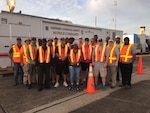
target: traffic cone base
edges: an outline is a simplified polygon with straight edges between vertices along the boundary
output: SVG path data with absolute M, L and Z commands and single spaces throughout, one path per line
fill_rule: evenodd
M 88 92 L 86 93 L 92 94 L 98 92 L 98 90 L 93 89 L 95 90 L 88 90 L 87 88 L 83 90 L 85 91 L 83 92 Z
M 97 92 L 98 90 L 95 89 L 94 84 L 94 79 L 92 69 L 92 65 L 90 63 L 89 73 L 88 78 L 87 87 L 88 88 L 84 89 L 84 93 L 85 92 L 92 94 Z

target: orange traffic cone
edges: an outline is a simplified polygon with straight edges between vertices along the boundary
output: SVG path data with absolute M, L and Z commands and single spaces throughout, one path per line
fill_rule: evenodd
M 96 93 L 98 90 L 95 89 L 94 84 L 94 80 L 92 68 L 92 64 L 90 64 L 89 70 L 88 79 L 87 88 L 83 90 L 86 92 L 92 94 L 92 93 Z
M 143 74 L 143 67 L 142 60 L 142 56 L 140 56 L 139 59 L 138 65 L 137 74 Z

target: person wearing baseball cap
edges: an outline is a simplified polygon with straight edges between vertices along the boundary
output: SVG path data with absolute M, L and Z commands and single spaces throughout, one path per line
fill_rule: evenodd
M 123 43 L 120 41 L 121 39 L 119 35 L 116 35 L 115 38 L 115 43 L 114 44 L 118 49 L 120 52 L 120 48 Z M 116 78 L 118 82 L 121 80 L 121 75 L 120 66 L 120 62 L 118 62 L 117 73 L 117 77 Z
M 22 42 L 21 37 L 19 37 L 16 39 L 17 43 L 13 45 L 9 51 L 9 57 L 11 60 L 13 64 L 14 62 L 14 86 L 18 85 L 18 73 L 20 69 L 21 81 L 22 83 L 23 79 L 23 70 L 20 64 L 20 50 L 22 46 Z
M 31 89 L 32 87 L 31 81 L 33 83 L 38 83 L 37 80 L 38 77 L 37 77 L 35 65 L 35 60 L 37 52 L 36 37 L 32 37 L 31 39 L 31 43 L 28 47 L 27 50 L 28 64 L 28 89 Z M 32 77 L 33 79 L 34 80 L 31 79 Z
M 50 89 L 50 79 L 49 75 L 50 73 L 50 69 L 51 53 L 50 48 L 51 47 L 47 46 L 47 41 L 44 37 L 42 40 L 42 45 L 38 48 L 37 52 L 36 61 L 36 66 L 37 66 L 39 67 L 38 72 L 38 91 L 41 91 L 43 88 L 43 77 L 45 74 L 45 83 L 44 85 L 46 89 Z
M 106 49 L 106 59 L 107 65 L 106 63 L 107 69 L 107 78 L 106 76 L 107 80 L 106 79 L 107 83 L 107 84 L 111 84 L 111 88 L 115 88 L 116 86 L 116 67 L 118 66 L 119 56 L 119 51 L 117 47 L 115 46 L 114 45 L 114 41 L 111 39 L 109 39 L 108 42 L 108 47 Z

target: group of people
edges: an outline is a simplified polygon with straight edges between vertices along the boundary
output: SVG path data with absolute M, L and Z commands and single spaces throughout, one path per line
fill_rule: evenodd
M 106 37 L 105 43 L 101 38 L 100 40 L 96 34 L 92 39 L 86 38 L 83 41 L 83 37 L 79 37 L 78 41 L 74 41 L 74 38 L 67 39 L 61 38 L 59 41 L 57 37 L 53 39 L 39 39 L 37 44 L 37 40 L 34 36 L 31 40 L 27 38 L 22 46 L 22 41 L 20 37 L 17 38 L 17 44 L 12 45 L 12 47 L 9 52 L 9 56 L 11 60 L 14 64 L 14 78 L 15 86 L 18 85 L 18 71 L 21 76 L 21 80 L 23 84 L 28 85 L 28 89 L 31 89 L 33 83 L 38 83 L 38 91 L 41 91 L 44 87 L 50 90 L 50 82 L 52 82 L 55 88 L 59 87 L 60 83 L 60 76 L 64 77 L 63 78 L 63 86 L 68 87 L 69 85 L 69 89 L 72 90 L 75 88 L 78 90 L 86 84 L 87 78 L 87 73 L 89 68 L 90 62 L 93 67 L 94 82 L 94 86 L 96 89 L 98 85 L 99 75 L 101 78 L 102 90 L 106 90 L 106 86 L 110 85 L 111 88 L 115 88 L 117 84 L 117 81 L 122 80 L 122 83 L 118 86 L 128 88 L 132 87 L 131 86 L 131 76 L 133 67 L 133 63 L 135 59 L 136 49 L 134 45 L 129 43 L 129 38 L 125 37 L 122 43 L 119 36 L 115 36 L 115 40 L 110 39 L 110 37 Z M 69 77 L 69 80 L 66 79 Z

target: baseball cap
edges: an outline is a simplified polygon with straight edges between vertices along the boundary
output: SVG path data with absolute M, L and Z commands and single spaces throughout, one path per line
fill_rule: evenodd
M 85 38 L 85 41 L 89 41 L 89 38 Z
M 46 42 L 48 41 L 44 38 L 43 37 L 42 42 Z
M 17 37 L 17 40 L 21 40 L 21 37 Z
M 24 40 L 26 41 L 24 42 L 29 41 L 31 40 L 28 38 Z
M 79 39 L 82 39 L 81 35 L 80 37 L 79 35 Z
M 109 42 L 115 42 L 111 39 L 109 39 Z
M 33 36 L 31 40 L 36 40 L 35 36 L 34 38 Z
M 120 36 L 118 35 L 116 35 L 115 38 L 120 38 Z

